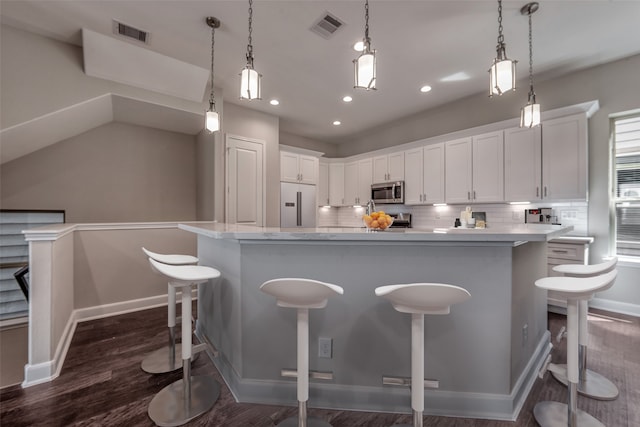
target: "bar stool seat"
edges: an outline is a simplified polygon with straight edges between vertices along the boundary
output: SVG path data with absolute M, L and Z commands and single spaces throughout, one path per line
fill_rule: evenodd
M 320 419 L 307 417 L 307 403 L 309 395 L 309 309 L 320 309 L 326 306 L 330 296 L 343 294 L 343 288 L 339 286 L 314 280 L 301 278 L 280 278 L 266 281 L 260 286 L 260 290 L 276 298 L 278 306 L 297 309 L 297 384 L 298 416 L 289 418 L 279 423 L 277 427 L 329 427 L 332 425 Z
M 413 418 L 413 427 L 423 427 L 424 395 L 424 314 L 441 315 L 450 314 L 450 306 L 467 300 L 472 296 L 466 289 L 449 284 L 431 283 L 414 283 L 412 284 L 400 284 L 383 286 L 375 289 L 375 295 L 388 299 L 396 310 L 403 313 L 408 313 L 412 315 L 411 337 L 411 391 Z M 410 427 L 405 424 L 401 426 Z
M 605 425 L 585 411 L 577 409 L 577 384 L 579 380 L 578 357 L 578 351 L 579 301 L 588 300 L 597 292 L 603 291 L 611 287 L 615 281 L 617 274 L 615 270 L 598 276 L 585 278 L 563 277 L 549 277 L 537 280 L 535 284 L 538 288 L 555 292 L 562 297 L 567 299 L 567 374 L 569 389 L 568 404 L 547 401 L 537 403 L 534 409 L 534 417 L 540 426 L 545 427 L 567 426 L 572 427 L 600 427 Z M 549 366 L 552 371 L 555 367 Z
M 180 359 L 175 357 L 176 353 L 181 353 L 181 344 L 176 344 L 175 332 L 176 320 L 176 287 L 168 285 L 167 296 L 168 294 L 168 302 L 167 307 L 168 311 L 167 320 L 169 336 L 169 344 L 147 355 L 143 360 L 140 367 L 147 373 L 156 374 L 172 372 L 182 368 L 182 363 Z M 142 246 L 142 250 L 147 257 L 164 264 L 175 265 L 196 265 L 200 260 L 195 256 L 180 254 L 162 254 L 153 252 Z M 185 321 L 191 321 L 191 318 Z M 197 353 L 194 358 L 197 358 Z
M 185 319 L 191 319 L 192 308 L 191 291 L 191 285 L 202 285 L 220 277 L 220 272 L 213 268 L 204 266 L 190 265 L 175 266 L 161 263 L 149 257 L 149 261 L 154 269 L 168 278 L 170 286 L 180 289 L 182 298 L 182 345 L 181 349 L 183 377 L 164 388 L 154 396 L 149 405 L 148 410 L 149 417 L 158 425 L 170 427 L 182 425 L 210 410 L 220 394 L 220 384 L 209 376 L 191 376 L 192 340 L 191 322 Z
M 611 381 L 602 375 L 587 368 L 588 332 L 588 299 L 582 299 L 579 303 L 579 372 L 578 393 L 593 398 L 601 400 L 613 400 L 618 397 L 619 391 L 616 385 Z M 572 264 L 557 265 L 552 270 L 561 273 L 566 277 L 572 277 L 581 278 L 592 277 L 606 273 L 616 268 L 617 262 L 617 256 L 610 260 L 597 264 L 588 265 Z M 568 385 L 566 370 L 566 364 L 562 365 L 557 365 L 559 369 L 552 371 L 552 376 L 565 385 Z

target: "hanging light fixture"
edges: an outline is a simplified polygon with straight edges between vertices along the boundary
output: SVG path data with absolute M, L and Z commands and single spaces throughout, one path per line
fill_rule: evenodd
M 489 96 L 497 95 L 501 95 L 506 92 L 515 90 L 516 65 L 517 61 L 508 59 L 506 55 L 506 45 L 504 41 L 502 21 L 502 0 L 498 0 L 498 27 L 497 50 L 497 55 L 489 71 L 490 75 L 490 85 Z
M 214 17 L 207 17 L 206 20 L 207 25 L 211 28 L 211 71 L 210 75 L 211 85 L 209 103 L 209 108 L 206 112 L 205 117 L 205 128 L 210 133 L 217 132 L 220 128 L 220 123 L 219 114 L 216 110 L 215 104 L 214 87 L 214 63 L 215 29 L 220 27 L 220 21 Z
M 365 2 L 365 36 L 363 40 L 364 47 L 361 54 L 357 59 L 353 60 L 355 75 L 355 79 L 354 88 L 357 88 L 369 90 L 376 90 L 376 51 L 371 49 L 371 41 L 369 35 L 369 4 L 367 0 Z
M 262 75 L 255 71 L 253 63 L 254 62 L 252 40 L 252 14 L 253 12 L 252 7 L 253 1 L 249 0 L 248 41 L 246 57 L 247 63 L 245 67 L 241 72 L 240 77 L 241 75 L 240 99 L 244 99 L 251 100 L 256 99 L 261 100 L 261 81 Z
M 528 15 L 529 19 L 529 81 L 530 85 L 527 105 L 524 106 L 521 111 L 521 116 L 520 127 L 527 127 L 531 128 L 540 125 L 541 120 L 540 113 L 540 105 L 536 103 L 536 97 L 533 86 L 533 66 L 532 43 L 532 14 L 538 10 L 539 6 L 538 2 L 531 2 L 521 8 L 521 14 Z

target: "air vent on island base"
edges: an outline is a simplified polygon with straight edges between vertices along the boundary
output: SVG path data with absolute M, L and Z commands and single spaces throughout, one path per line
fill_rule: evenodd
M 334 35 L 335 32 L 341 28 L 345 24 L 341 20 L 334 15 L 326 11 L 313 25 L 310 29 L 315 33 L 327 39 Z

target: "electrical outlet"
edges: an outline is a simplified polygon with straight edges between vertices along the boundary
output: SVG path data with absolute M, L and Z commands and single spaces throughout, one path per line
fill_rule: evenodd
M 576 219 L 577 217 L 577 211 L 575 210 L 563 210 L 565 211 L 561 211 L 561 219 Z
M 332 338 L 326 338 L 320 337 L 318 341 L 318 357 L 323 358 L 332 358 Z
M 524 346 L 528 340 L 528 324 L 525 324 L 522 329 L 522 342 Z

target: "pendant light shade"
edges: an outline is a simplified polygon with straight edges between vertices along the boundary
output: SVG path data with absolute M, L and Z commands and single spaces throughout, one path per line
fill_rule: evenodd
M 371 40 L 369 36 L 369 7 L 368 0 L 365 1 L 365 36 L 363 40 L 363 50 L 361 54 L 357 59 L 353 60 L 354 66 L 354 88 L 369 90 L 376 90 L 376 51 L 371 48 Z
M 538 10 L 539 6 L 538 2 L 533 2 L 524 6 L 521 10 L 521 14 L 528 15 L 529 19 L 529 71 L 530 87 L 528 95 L 528 103 L 522 108 L 521 113 L 520 127 L 526 127 L 531 128 L 540 125 L 541 121 L 541 115 L 540 104 L 537 103 L 533 85 L 533 64 L 532 41 L 532 14 Z
M 215 29 L 220 27 L 220 21 L 214 17 L 207 17 L 206 20 L 207 25 L 211 28 L 211 69 L 210 78 L 211 84 L 209 104 L 209 108 L 205 114 L 205 129 L 210 133 L 217 132 L 220 128 L 220 118 L 215 106 L 214 85 L 214 59 L 215 37 Z
M 261 99 L 261 75 L 251 67 L 248 65 L 241 71 L 241 81 L 240 98 L 249 100 L 256 99 Z
M 515 90 L 516 68 L 516 61 L 507 58 L 506 53 L 506 45 L 504 41 L 502 22 L 502 1 L 498 0 L 498 29 L 497 54 L 489 71 L 490 75 L 490 81 L 489 96 L 497 95 L 501 95 L 506 92 Z
M 261 100 L 261 81 L 262 75 L 257 72 L 254 68 L 254 62 L 252 40 L 252 17 L 253 11 L 252 7 L 253 1 L 249 0 L 248 41 L 246 57 L 247 61 L 245 68 L 240 73 L 241 80 L 240 89 L 240 99 L 252 100 L 256 99 Z

